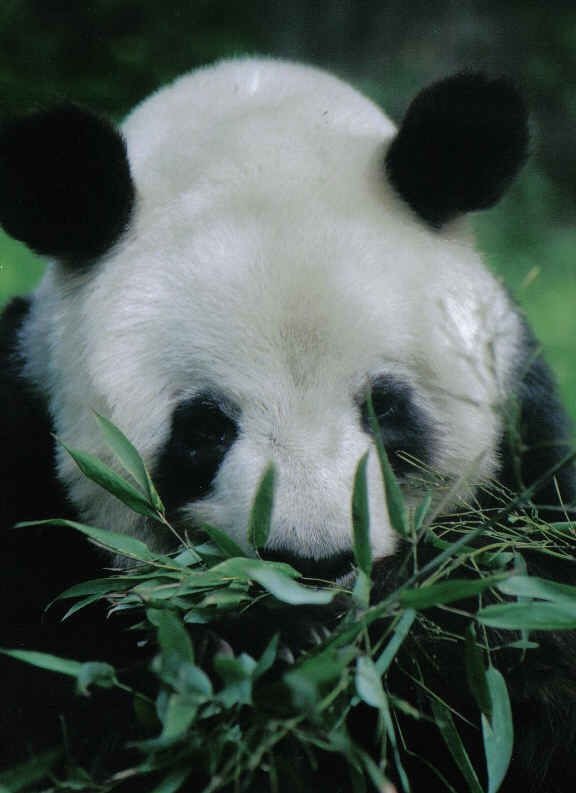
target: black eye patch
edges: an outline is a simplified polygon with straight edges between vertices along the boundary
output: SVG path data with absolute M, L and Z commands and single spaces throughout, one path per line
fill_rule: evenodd
M 372 401 L 382 439 L 395 474 L 400 478 L 416 470 L 406 457 L 414 458 L 425 464 L 431 463 L 434 441 L 434 434 L 431 420 L 422 409 L 416 404 L 412 387 L 390 376 L 383 376 L 374 380 L 371 384 Z M 367 401 L 364 394 L 361 400 L 361 420 L 364 431 L 371 435 Z
M 237 423 L 222 410 L 214 396 L 203 394 L 179 404 L 173 413 L 170 437 L 162 452 L 155 469 L 154 478 L 160 495 L 169 512 L 189 502 L 205 496 L 209 491 L 215 476 L 227 452 L 238 435 Z

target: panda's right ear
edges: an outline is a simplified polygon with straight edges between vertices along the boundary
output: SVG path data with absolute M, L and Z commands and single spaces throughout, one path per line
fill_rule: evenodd
M 528 154 L 529 136 L 527 113 L 522 98 L 511 81 L 504 77 L 492 78 L 482 73 L 464 72 L 440 80 L 421 91 L 412 102 L 386 155 L 386 170 L 389 181 L 403 200 L 427 223 L 437 229 L 450 220 L 462 214 L 490 207 L 500 199 L 524 163 Z
M 103 254 L 112 246 L 128 225 L 133 207 L 135 191 L 130 172 L 125 142 L 119 131 L 100 117 L 68 102 L 18 119 L 6 122 L 0 126 L 0 223 L 6 232 L 40 254 L 57 257 L 71 264 L 82 264 Z

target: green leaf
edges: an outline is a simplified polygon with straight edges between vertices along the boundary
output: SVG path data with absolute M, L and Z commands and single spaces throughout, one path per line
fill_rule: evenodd
M 190 701 L 187 697 L 183 696 L 178 692 L 169 696 L 167 705 L 162 717 L 163 727 L 159 740 L 159 745 L 163 747 L 183 737 L 186 733 L 196 717 L 197 711 L 197 705 Z
M 186 547 L 174 556 L 171 557 L 172 564 L 187 568 L 192 567 L 198 564 L 202 561 L 202 557 L 191 547 Z
M 328 647 L 317 654 L 303 659 L 297 666 L 284 674 L 284 681 L 291 691 L 293 703 L 296 707 L 310 712 L 316 707 L 324 689 L 342 677 L 348 664 L 356 654 L 356 648 L 348 646 L 341 649 Z
M 492 705 L 492 715 L 490 719 L 482 713 L 482 728 L 488 775 L 488 793 L 496 793 L 505 777 L 509 766 L 512 755 L 514 738 L 511 707 L 505 680 L 497 669 L 490 667 L 486 673 L 486 680 Z
M 354 555 L 359 568 L 369 577 L 371 572 L 372 564 L 372 554 L 370 540 L 370 524 L 366 469 L 369 455 L 367 451 L 358 463 L 355 474 L 352 501 L 352 513 L 354 548 Z
M 215 612 L 204 611 L 200 609 L 192 609 L 185 613 L 183 619 L 186 624 L 206 624 L 217 619 L 217 613 Z
M 143 542 L 129 535 L 101 529 L 73 521 L 61 519 L 50 519 L 48 520 L 24 522 L 17 524 L 17 527 L 23 527 L 41 525 L 48 525 L 69 527 L 79 531 L 97 543 L 124 556 L 144 562 L 152 562 L 158 559 L 157 555 L 153 554 Z
M 129 577 L 112 576 L 103 578 L 89 580 L 73 585 L 57 596 L 52 603 L 62 600 L 92 595 L 101 595 L 109 593 L 122 591 L 131 587 L 134 583 L 134 579 Z
M 505 594 L 521 597 L 535 598 L 558 603 L 569 607 L 576 608 L 576 587 L 569 585 L 530 576 L 515 575 L 510 577 L 503 581 L 498 585 L 498 589 Z
M 96 602 L 101 602 L 103 596 L 99 594 L 95 594 L 82 599 L 69 608 L 66 612 L 61 618 L 62 622 L 68 619 L 75 614 L 84 608 Z
M 109 663 L 99 662 L 87 662 L 82 664 L 77 676 L 77 692 L 83 695 L 88 695 L 90 686 L 95 685 L 104 688 L 112 688 L 118 684 L 114 668 Z
M 425 519 L 430 509 L 432 502 L 432 498 L 431 494 L 427 494 L 415 510 L 414 519 L 414 529 L 417 534 L 422 529 Z
M 157 510 L 144 494 L 129 482 L 123 478 L 115 471 L 93 455 L 71 448 L 60 442 L 65 449 L 72 458 L 85 476 L 93 481 L 110 493 L 135 512 L 157 519 Z
M 381 678 L 385 674 L 396 655 L 400 647 L 410 630 L 416 616 L 416 611 L 412 609 L 408 609 L 402 614 L 395 627 L 392 637 L 383 651 L 375 663 L 376 668 Z
M 0 653 L 42 669 L 62 674 L 76 679 L 78 692 L 84 695 L 88 694 L 90 685 L 96 685 L 102 688 L 109 688 L 118 684 L 114 668 L 109 664 L 101 662 L 83 662 L 62 658 L 54 655 L 36 651 L 0 649 Z
M 478 611 L 477 618 L 479 622 L 490 627 L 512 630 L 567 630 L 576 629 L 576 606 L 570 607 L 566 605 L 548 602 L 530 601 L 529 602 L 495 605 L 488 606 Z
M 214 591 L 207 595 L 198 603 L 197 608 L 210 608 L 222 610 L 227 610 L 232 608 L 236 608 L 239 604 L 247 601 L 251 601 L 250 595 L 246 592 L 229 589 L 220 590 Z
M 410 791 L 409 781 L 403 766 L 397 738 L 388 698 L 383 689 L 379 672 L 370 658 L 365 657 L 365 660 L 360 662 L 360 669 L 357 665 L 356 687 L 359 694 L 364 701 L 378 709 L 379 713 L 379 733 L 383 727 L 392 747 L 395 765 L 404 791 Z
M 481 592 L 503 579 L 498 575 L 474 580 L 462 579 L 457 579 L 424 586 L 416 589 L 403 591 L 399 598 L 402 605 L 420 610 L 451 602 L 468 598 Z
M 180 619 L 173 613 L 167 610 L 149 609 L 147 612 L 147 619 L 157 628 L 158 642 L 163 656 L 167 658 L 174 657 L 181 661 L 194 662 L 194 655 L 192 643 L 189 634 Z
M 61 658 L 50 654 L 36 651 L 0 649 L 0 653 L 43 669 L 67 675 L 72 677 L 77 678 L 82 668 L 83 663 L 74 660 Z
M 318 605 L 330 603 L 334 598 L 336 593 L 327 589 L 322 590 L 301 585 L 281 572 L 270 568 L 255 568 L 249 572 L 250 577 L 280 601 L 293 605 L 313 604 Z
M 256 680 L 263 676 L 273 665 L 277 655 L 279 640 L 279 635 L 276 633 L 266 647 L 262 655 L 258 661 L 253 674 L 255 680 Z
M 274 570 L 283 574 L 291 578 L 297 578 L 301 576 L 299 572 L 286 563 L 265 561 L 257 558 L 237 557 L 228 559 L 213 566 L 209 572 L 212 576 L 217 576 L 219 580 L 224 581 L 228 578 L 238 578 L 242 580 L 253 580 L 253 576 L 254 571 L 263 570 Z
M 508 644 L 505 646 L 523 650 L 536 649 L 541 645 L 536 642 L 524 639 L 519 640 Z
M 357 569 L 352 595 L 354 602 L 364 609 L 369 607 L 370 595 L 372 584 L 370 577 L 362 570 Z
M 157 512 L 164 514 L 165 510 L 161 500 L 152 482 L 143 460 L 137 450 L 120 429 L 103 416 L 94 411 L 97 420 L 108 445 L 124 468 L 133 478 L 146 497 L 147 501 Z
M 387 699 L 382 684 L 380 675 L 372 659 L 367 656 L 361 656 L 357 658 L 356 666 L 355 683 L 357 693 L 360 698 L 369 705 L 380 710 L 386 707 L 387 703 Z
M 213 660 L 215 670 L 226 685 L 217 695 L 217 698 L 228 708 L 235 705 L 252 704 L 252 683 L 257 664 L 255 660 L 246 654 L 242 654 L 237 658 L 224 655 L 217 655 Z
M 490 719 L 492 711 L 492 706 L 488 684 L 486 678 L 486 671 L 484 663 L 483 654 L 477 642 L 475 629 L 473 623 L 469 623 L 466 628 L 464 652 L 466 672 L 468 684 L 471 691 L 481 712 Z
M 202 524 L 201 528 L 210 538 L 224 555 L 228 557 L 245 557 L 246 555 L 242 548 L 224 532 L 217 528 L 206 524 Z
M 374 786 L 375 790 L 381 793 L 385 793 L 394 789 L 388 782 L 386 778 L 378 766 L 367 752 L 357 749 L 357 753 L 360 758 L 365 770 Z
M 179 675 L 177 683 L 178 691 L 194 701 L 199 703 L 212 698 L 213 694 L 212 684 L 209 678 L 201 668 L 189 662 L 182 662 L 179 669 Z
M 383 480 L 386 497 L 388 513 L 392 527 L 401 536 L 406 538 L 409 534 L 409 530 L 406 506 L 402 492 L 389 462 L 382 438 L 381 430 L 374 409 L 371 392 L 368 391 L 366 401 L 370 428 L 376 448 Z
M 62 749 L 58 748 L 47 751 L 40 754 L 36 754 L 30 757 L 23 763 L 0 773 L 0 793 L 16 793 L 45 778 L 58 761 L 62 755 Z
M 435 721 L 448 748 L 455 762 L 462 774 L 466 782 L 468 789 L 472 793 L 483 793 L 480 783 L 453 720 L 452 715 L 447 707 L 436 699 L 431 699 L 431 706 Z
M 275 480 L 276 476 L 274 465 L 270 464 L 266 469 L 259 484 L 254 500 L 251 511 L 248 534 L 248 539 L 250 544 L 255 550 L 264 547 L 267 541 L 270 531 L 274 497 Z
M 551 527 L 556 530 L 562 532 L 573 533 L 576 529 L 576 521 L 562 521 L 560 522 L 553 522 L 549 524 L 546 524 L 546 528 Z

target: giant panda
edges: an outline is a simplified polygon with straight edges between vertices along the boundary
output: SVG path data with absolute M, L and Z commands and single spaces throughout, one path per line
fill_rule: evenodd
M 523 165 L 530 145 L 524 104 L 508 80 L 465 71 L 430 85 L 413 99 L 398 129 L 377 105 L 337 78 L 318 69 L 272 59 L 226 60 L 183 76 L 138 105 L 119 128 L 71 103 L 3 122 L 0 135 L 0 221 L 6 232 L 49 260 L 43 281 L 30 298 L 15 300 L 2 315 L 1 358 L 2 643 L 89 657 L 106 648 L 131 658 L 135 648 L 94 620 L 68 629 L 42 613 L 43 605 L 66 586 L 106 566 L 107 561 L 60 528 L 11 529 L 17 521 L 65 515 L 144 538 L 154 548 L 167 549 L 172 540 L 84 478 L 55 439 L 107 459 L 109 455 L 93 419 L 94 410 L 112 419 L 140 450 L 172 515 L 182 526 L 213 523 L 245 547 L 248 515 L 262 473 L 271 461 L 278 472 L 271 531 L 263 556 L 285 560 L 314 576 L 344 581 L 353 575 L 350 502 L 356 465 L 367 449 L 372 553 L 389 571 L 398 557 L 400 542 L 390 525 L 367 415 L 366 394 L 370 388 L 385 447 L 409 505 L 417 504 L 432 475 L 446 513 L 472 502 L 489 503 L 492 482 L 518 494 L 559 462 L 568 450 L 569 428 L 550 373 L 523 316 L 501 283 L 488 271 L 476 247 L 468 216 L 496 204 Z M 570 791 L 576 779 L 570 744 L 576 737 L 574 639 L 550 639 L 537 663 L 546 668 L 546 692 L 522 689 L 520 739 L 507 790 Z M 545 516 L 562 518 L 576 497 L 574 469 L 566 465 L 533 496 Z M 510 443 L 509 405 L 515 405 L 521 446 Z M 574 570 L 545 571 L 569 581 Z M 437 790 L 433 776 L 415 790 Z M 14 718 L 3 720 L 3 731 L 14 730 Z

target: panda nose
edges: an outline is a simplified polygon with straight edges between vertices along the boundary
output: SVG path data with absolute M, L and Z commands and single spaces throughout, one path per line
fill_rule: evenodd
M 260 556 L 267 561 L 276 561 L 286 563 L 292 566 L 306 578 L 320 579 L 334 581 L 352 572 L 354 564 L 354 557 L 352 551 L 343 551 L 328 557 L 316 558 L 306 557 L 285 549 L 261 549 Z

